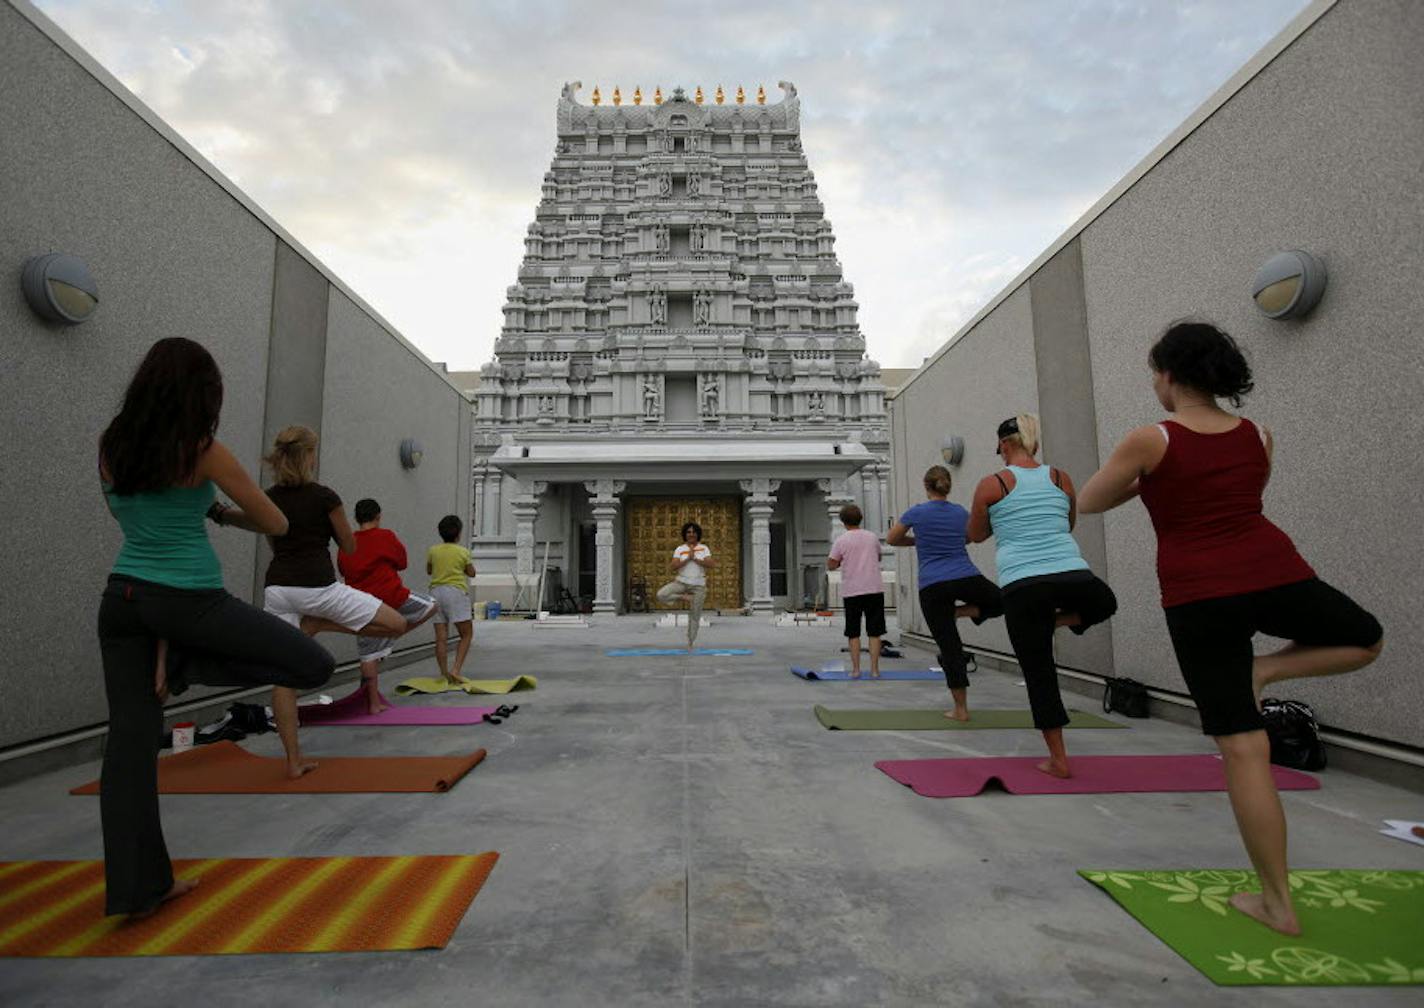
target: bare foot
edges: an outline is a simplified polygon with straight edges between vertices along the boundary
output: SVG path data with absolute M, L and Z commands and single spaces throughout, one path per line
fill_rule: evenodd
M 870 678 L 876 679 L 880 678 L 880 672 L 873 669 L 870 674 Z
M 1051 776 L 1063 779 L 1067 779 L 1071 777 L 1071 773 L 1066 760 L 1062 761 L 1055 760 L 1050 758 L 1050 759 L 1036 765 L 1037 770 Z
M 858 679 L 861 677 L 861 673 L 859 669 L 853 669 L 850 673 L 850 679 Z
M 374 716 L 379 714 L 390 708 L 390 705 L 378 702 L 374 704 L 368 704 L 368 714 Z
M 303 760 L 296 763 L 289 762 L 287 766 L 287 775 L 288 779 L 295 780 L 316 769 L 319 765 L 317 762 Z
M 464 677 L 457 673 L 451 673 L 444 676 L 444 677 L 447 682 L 454 685 L 464 685 L 469 681 Z
M 161 899 L 159 904 L 148 910 L 128 915 L 130 920 L 140 920 L 153 915 L 165 903 L 182 896 L 193 890 L 199 883 L 195 880 L 175 879 L 174 883 Z
M 1424 826 L 1413 826 L 1411 829 L 1412 834 L 1417 837 L 1424 838 Z
M 1302 933 L 1293 909 L 1287 906 L 1283 912 L 1273 912 L 1267 907 L 1263 894 L 1252 892 L 1243 892 L 1232 895 L 1229 900 L 1232 907 L 1275 931 L 1290 936 L 1298 936 Z
M 970 715 L 967 709 L 956 708 L 943 714 L 945 718 L 966 723 L 970 720 Z

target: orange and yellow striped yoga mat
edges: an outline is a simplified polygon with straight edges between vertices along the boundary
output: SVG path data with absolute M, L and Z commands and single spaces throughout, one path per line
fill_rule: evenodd
M 173 862 L 176 876 L 197 881 L 197 888 L 141 920 L 104 916 L 103 861 L 40 861 L 0 862 L 0 956 L 54 957 L 404 950 L 444 947 L 499 856 L 494 851 L 474 855 L 183 860 Z

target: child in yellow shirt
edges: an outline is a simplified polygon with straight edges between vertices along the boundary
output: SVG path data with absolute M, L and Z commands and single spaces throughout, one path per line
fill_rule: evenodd
M 461 671 L 472 642 L 472 611 L 466 578 L 476 574 L 469 549 L 457 543 L 463 528 L 463 522 L 455 515 L 446 515 L 436 526 L 442 542 L 429 548 L 427 555 L 427 572 L 430 576 L 430 592 L 437 604 L 434 620 L 437 663 L 443 678 L 454 684 L 465 683 Z M 459 638 L 453 670 L 448 667 L 447 642 L 447 625 L 453 623 Z

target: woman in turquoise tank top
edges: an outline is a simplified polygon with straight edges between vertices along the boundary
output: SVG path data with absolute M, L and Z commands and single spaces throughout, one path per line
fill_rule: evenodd
M 99 468 L 105 499 L 125 536 L 99 608 L 98 631 L 110 717 L 99 792 L 104 840 L 107 913 L 144 916 L 196 884 L 174 878 L 160 823 L 157 772 L 165 700 L 194 682 L 216 686 L 280 685 L 311 689 L 327 681 L 335 666 L 330 654 L 298 630 L 225 592 L 219 560 L 208 538 L 205 520 L 274 536 L 286 531 L 286 519 L 216 436 L 224 388 L 212 355 L 194 341 L 179 338 L 157 341 L 136 370 L 119 411 L 100 439 Z M 295 709 L 279 713 L 279 730 L 296 734 Z M 236 503 L 235 507 L 217 503 L 214 483 Z
M 1079 635 L 1116 612 L 1116 600 L 1109 586 L 1092 574 L 1071 533 L 1076 520 L 1075 492 L 1068 474 L 1038 462 L 1039 422 L 1034 414 L 1021 414 L 999 424 L 997 452 L 1005 462 L 1004 470 L 984 478 L 976 489 L 967 534 L 971 542 L 983 542 L 993 534 L 1006 629 L 1025 680 L 1035 725 L 1043 734 L 1050 756 L 1037 769 L 1062 779 L 1072 775 L 1061 731 L 1070 721 L 1059 691 L 1052 639 L 1058 626 L 1066 626 Z

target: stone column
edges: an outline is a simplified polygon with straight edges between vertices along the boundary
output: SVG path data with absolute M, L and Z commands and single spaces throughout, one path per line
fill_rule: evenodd
M 626 487 L 626 481 L 602 479 L 583 484 L 591 497 L 590 503 L 596 523 L 595 543 L 596 553 L 595 597 L 592 611 L 612 613 L 617 611 L 618 599 L 614 584 L 616 529 L 615 523 L 620 503 L 619 497 Z
M 768 612 L 774 607 L 770 591 L 770 519 L 776 504 L 776 493 L 780 485 L 780 480 L 761 478 L 740 481 L 739 485 L 746 496 L 745 505 L 751 524 L 752 562 L 752 586 L 750 604 L 753 611 Z
M 853 502 L 853 498 L 844 493 L 843 487 L 838 486 L 839 481 L 831 479 L 819 479 L 816 486 L 825 497 L 829 525 L 828 538 L 828 544 L 832 544 L 845 530 L 840 520 L 839 512 L 843 506 Z
M 487 519 L 484 506 L 484 492 L 487 476 L 487 469 L 482 465 L 476 465 L 473 470 L 473 485 L 471 503 L 473 521 L 469 522 L 471 539 L 476 538 L 486 534 Z
M 515 495 L 510 499 L 516 525 L 515 534 L 515 572 L 520 586 L 533 586 L 537 577 L 535 527 L 542 495 L 547 488 L 546 482 L 535 481 L 528 484 L 529 492 Z M 536 612 L 543 601 L 535 598 L 533 604 Z M 525 602 L 529 600 L 529 588 L 524 593 Z
M 502 514 L 501 492 L 504 481 L 504 474 L 497 469 L 490 473 L 486 506 L 484 514 L 484 525 L 487 535 L 498 536 L 501 530 Z

